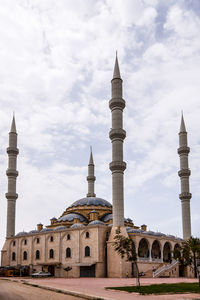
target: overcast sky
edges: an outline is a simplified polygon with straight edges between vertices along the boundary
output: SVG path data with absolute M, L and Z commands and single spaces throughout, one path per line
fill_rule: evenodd
M 59 217 L 71 203 L 87 194 L 87 184 L 86 179 L 90 145 L 92 145 L 96 171 L 96 182 L 95 189 L 97 196 L 105 199 L 111 202 L 111 173 L 108 166 L 111 159 L 111 144 L 108 135 L 111 125 L 111 113 L 108 105 L 110 97 L 110 81 L 112 77 L 116 50 L 117 49 L 126 103 L 124 114 L 124 128 L 128 134 L 124 142 L 124 159 L 127 163 L 125 174 L 125 216 L 132 218 L 135 225 L 147 224 L 148 229 L 176 235 L 182 237 L 180 190 L 180 181 L 177 173 L 179 169 L 179 159 L 177 152 L 181 113 L 183 109 L 191 152 L 189 160 L 191 171 L 190 183 L 192 196 L 191 202 L 192 230 L 193 236 L 200 236 L 200 59 L 200 1 L 190 0 L 140 0 L 15 0 L 1 0 L 0 7 L 0 161 L 0 199 L 1 203 L 0 218 L 0 239 L 1 247 L 5 237 L 7 206 L 5 195 L 7 188 L 7 179 L 5 174 L 7 166 L 7 157 L 6 150 L 13 111 L 15 111 L 19 148 L 17 190 L 19 197 L 16 204 L 16 232 L 33 230 L 40 221 L 47 226 L 51 217 Z

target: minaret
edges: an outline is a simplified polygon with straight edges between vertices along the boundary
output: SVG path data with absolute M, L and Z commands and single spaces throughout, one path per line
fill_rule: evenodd
M 125 107 L 125 102 L 122 97 L 122 81 L 119 68 L 117 54 L 116 57 L 113 78 L 111 82 L 112 88 L 112 97 L 109 103 L 109 108 L 111 109 L 112 117 L 112 127 L 109 133 L 110 138 L 112 143 L 112 161 L 109 166 L 112 173 L 112 193 L 113 215 L 113 226 L 116 227 L 120 226 L 124 226 L 124 171 L 126 168 L 126 164 L 123 160 L 123 142 L 126 136 L 126 132 L 123 129 L 123 110 Z
M 182 218 L 183 238 L 186 240 L 190 238 L 191 236 L 191 228 L 190 207 L 190 200 L 192 196 L 190 192 L 189 185 L 189 177 L 191 173 L 188 164 L 188 155 L 190 151 L 190 148 L 188 147 L 187 140 L 187 134 L 184 119 L 182 114 L 180 130 L 179 135 L 179 144 L 178 153 L 180 157 L 180 170 L 178 173 L 179 176 L 181 181 L 181 194 L 179 194 L 179 197 L 181 201 L 182 209 Z
M 8 168 L 6 172 L 6 174 L 8 177 L 8 193 L 6 193 L 7 203 L 7 232 L 6 237 L 11 237 L 15 235 L 15 215 L 16 199 L 18 198 L 18 194 L 16 192 L 16 179 L 18 175 L 18 171 L 16 170 L 17 166 L 17 156 L 19 152 L 18 148 L 17 147 L 17 135 L 15 122 L 15 118 L 13 115 L 13 118 L 11 128 L 9 135 L 9 147 L 7 148 L 8 158 Z
M 94 192 L 94 183 L 96 179 L 96 177 L 94 175 L 94 163 L 93 158 L 92 149 L 91 147 L 90 157 L 88 167 L 88 174 L 87 178 L 88 184 L 88 192 L 87 197 L 96 197 L 96 194 Z

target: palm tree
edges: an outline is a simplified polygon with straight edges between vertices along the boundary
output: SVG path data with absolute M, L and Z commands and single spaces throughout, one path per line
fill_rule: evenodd
M 136 270 L 136 281 L 137 287 L 140 287 L 139 272 L 137 262 L 137 254 L 135 249 L 135 245 L 133 241 L 133 240 L 128 237 L 126 237 L 121 234 L 120 227 L 116 230 L 116 234 L 114 237 L 114 243 L 113 245 L 115 250 L 121 257 L 122 258 L 126 257 L 126 261 L 128 261 L 132 263 L 132 274 L 133 272 L 133 267 L 135 264 Z
M 194 275 L 196 279 L 197 277 L 198 272 L 197 263 L 197 259 L 199 259 L 200 257 L 200 240 L 199 238 L 189 237 L 191 238 L 187 240 L 182 243 L 181 249 L 182 254 L 180 258 L 179 259 L 180 263 L 185 266 L 192 265 L 194 266 Z

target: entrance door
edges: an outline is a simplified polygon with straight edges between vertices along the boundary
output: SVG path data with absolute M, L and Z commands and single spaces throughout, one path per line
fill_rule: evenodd
M 91 265 L 93 266 L 81 266 L 80 269 L 80 277 L 95 277 L 95 265 Z
M 52 276 L 56 275 L 55 274 L 55 266 L 51 265 L 49 266 L 48 267 L 48 272 L 51 273 Z

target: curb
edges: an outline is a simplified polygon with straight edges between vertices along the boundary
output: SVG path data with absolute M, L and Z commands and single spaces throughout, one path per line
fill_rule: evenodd
M 100 297 L 93 296 L 87 295 L 72 291 L 63 290 L 55 288 L 44 286 L 40 285 L 27 282 L 28 281 L 21 280 L 21 283 L 27 285 L 39 288 L 46 290 L 48 290 L 58 293 L 60 293 L 73 296 L 78 297 L 82 299 L 97 300 L 108 300 L 108 299 Z

